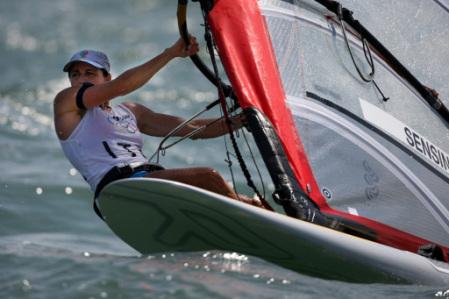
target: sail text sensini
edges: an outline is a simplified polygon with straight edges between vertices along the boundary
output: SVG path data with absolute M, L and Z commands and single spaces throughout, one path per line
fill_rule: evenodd
M 422 136 L 411 129 L 407 127 L 404 127 L 404 131 L 406 136 L 407 143 L 411 146 L 417 151 L 428 158 L 435 164 L 436 164 L 447 172 L 449 172 L 449 155 L 445 153 L 440 149 Z

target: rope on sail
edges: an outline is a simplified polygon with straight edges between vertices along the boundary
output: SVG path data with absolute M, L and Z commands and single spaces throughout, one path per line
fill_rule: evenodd
M 402 77 L 413 86 L 428 104 L 449 124 L 449 111 L 448 109 L 439 98 L 435 97 L 428 88 L 421 83 L 394 55 L 373 35 L 357 20 L 353 18 L 353 12 L 341 6 L 340 2 L 329 0 L 314 0 L 338 16 L 340 8 L 341 10 L 342 19 L 368 41 L 370 45 L 380 53 L 386 62 Z
M 363 47 L 364 54 L 369 66 L 371 67 L 371 71 L 368 78 L 363 74 L 356 62 L 347 37 L 346 30 L 344 23 L 343 16 L 343 8 L 340 3 L 338 7 L 338 12 L 337 16 L 341 26 L 345 43 L 352 61 L 361 79 L 367 83 L 372 83 L 379 92 L 385 102 L 389 100 L 384 94 L 374 79 L 375 73 L 375 67 L 371 53 L 370 48 L 366 39 L 362 36 L 360 37 Z

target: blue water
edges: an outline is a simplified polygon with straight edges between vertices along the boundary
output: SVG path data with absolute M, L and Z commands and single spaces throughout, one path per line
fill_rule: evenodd
M 154 56 L 177 39 L 176 1 L 148 0 L 112 0 L 4 1 L 0 2 L 0 143 L 2 148 L 0 155 L 0 298 L 385 298 L 420 298 L 449 297 L 445 292 L 449 286 L 410 286 L 355 284 L 318 279 L 289 271 L 254 257 L 225 252 L 167 253 L 143 258 L 119 239 L 95 215 L 91 207 L 91 194 L 86 184 L 64 157 L 54 133 L 52 121 L 52 102 L 56 93 L 69 84 L 60 69 L 73 52 L 81 48 L 96 48 L 107 52 L 112 62 L 113 75 Z M 145 104 L 156 111 L 188 117 L 216 98 L 216 92 L 187 59 L 177 59 L 162 71 L 146 86 L 125 98 Z M 424 30 L 410 32 L 396 19 L 394 24 L 401 33 L 391 46 L 409 61 L 409 66 L 419 73 L 420 77 L 439 90 L 442 97 L 449 98 L 447 64 L 448 35 L 443 35 L 432 24 L 448 25 L 449 15 L 443 12 L 434 15 L 437 19 L 419 23 L 419 12 L 403 18 Z M 216 168 L 230 181 L 230 175 L 225 162 L 223 138 L 210 141 L 186 141 L 169 150 L 162 161 L 167 167 L 208 166 Z M 396 27 L 388 26 L 382 29 L 397 11 L 388 10 L 387 1 L 378 1 L 383 22 L 375 22 L 376 16 L 357 6 L 357 1 L 344 1 L 367 19 L 376 31 L 386 34 L 389 41 Z M 191 31 L 201 37 L 201 28 L 197 13 L 192 13 Z M 157 146 L 157 138 L 147 138 L 145 152 L 151 154 Z M 237 185 L 244 190 L 242 177 L 237 173 Z M 219 115 L 212 111 L 209 116 Z

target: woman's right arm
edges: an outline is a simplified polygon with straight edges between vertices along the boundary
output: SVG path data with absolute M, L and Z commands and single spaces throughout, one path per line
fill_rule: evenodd
M 185 48 L 184 40 L 180 39 L 174 44 L 165 50 L 160 54 L 147 62 L 126 71 L 116 78 L 105 83 L 92 86 L 85 91 L 83 97 L 83 103 L 86 108 L 94 107 L 120 96 L 128 94 L 134 91 L 146 83 L 161 69 L 170 61 L 174 58 L 179 57 L 185 57 L 190 56 L 198 52 L 198 45 L 194 37 L 191 38 L 191 46 Z M 71 97 L 78 91 L 79 87 L 75 87 L 75 90 L 68 89 L 62 92 Z

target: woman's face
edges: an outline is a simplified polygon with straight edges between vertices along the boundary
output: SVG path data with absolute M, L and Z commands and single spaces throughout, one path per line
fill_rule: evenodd
M 102 70 L 95 67 L 87 63 L 83 62 L 75 62 L 68 73 L 69 78 L 71 86 L 75 86 L 80 85 L 87 82 L 94 84 L 94 85 L 104 83 L 110 80 L 112 78 L 109 74 L 105 76 L 104 72 Z

